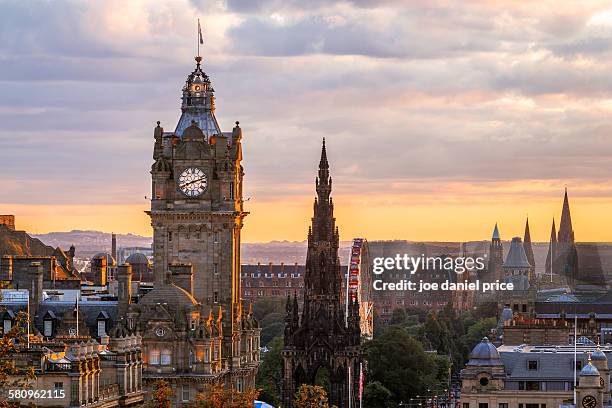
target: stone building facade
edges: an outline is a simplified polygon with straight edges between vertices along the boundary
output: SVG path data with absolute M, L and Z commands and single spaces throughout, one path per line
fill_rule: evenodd
M 33 404 L 40 407 L 68 406 L 73 407 L 85 406 L 94 408 L 128 406 L 141 406 L 144 399 L 141 374 L 142 369 L 141 348 L 141 338 L 135 334 L 111 339 L 107 336 L 102 337 L 101 344 L 90 338 L 77 338 L 45 340 L 39 337 L 32 338 L 29 347 L 24 344 L 19 345 L 19 351 L 16 355 L 16 366 L 21 367 L 32 367 L 36 376 L 29 384 L 29 389 L 38 391 L 43 397 L 9 398 L 6 390 L 0 390 L 1 394 L 10 401 L 19 401 L 22 405 Z
M 216 120 L 214 92 L 210 79 L 202 69 L 202 57 L 196 57 L 196 67 L 188 76 L 182 91 L 181 116 L 174 132 L 164 132 L 159 122 L 154 132 L 153 164 L 151 168 L 152 190 L 150 216 L 153 229 L 154 289 L 145 295 L 135 304 L 119 306 L 127 309 L 126 326 L 129 332 L 137 331 L 143 336 L 145 385 L 150 391 L 157 378 L 166 378 L 177 391 L 175 405 L 179 406 L 189 401 L 213 383 L 223 383 L 227 389 L 242 391 L 253 388 L 259 360 L 259 328 L 249 307 L 243 305 L 240 254 L 241 231 L 246 213 L 243 208 L 242 185 L 244 172 L 242 165 L 242 130 L 237 122 L 232 132 L 222 132 Z M 131 287 L 132 272 L 119 268 L 118 275 L 120 290 Z
M 253 301 L 263 298 L 286 297 L 297 293 L 298 300 L 303 299 L 304 279 L 305 265 L 293 264 L 288 265 L 283 263 L 279 264 L 248 264 L 242 265 L 243 299 Z
M 612 352 L 610 348 L 590 347 L 579 347 L 574 366 L 574 346 L 502 346 L 497 348 L 485 337 L 471 352 L 470 359 L 461 373 L 461 408 L 551 408 L 564 407 L 599 408 L 610 405 L 610 373 L 607 356 Z M 575 370 L 577 375 L 576 401 L 574 405 L 574 376 Z

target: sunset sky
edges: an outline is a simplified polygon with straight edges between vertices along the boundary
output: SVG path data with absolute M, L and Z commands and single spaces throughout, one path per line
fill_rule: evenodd
M 316 171 L 322 137 L 327 140 L 341 238 L 433 240 L 488 240 L 497 221 L 504 240 L 523 233 L 525 217 L 529 216 L 533 240 L 548 241 L 552 217 L 559 221 L 564 187 L 568 188 L 577 241 L 612 241 L 612 4 L 608 1 L 556 1 L 314 0 L 38 1 L 0 0 L 0 213 L 16 214 L 18 227 L 33 233 L 81 229 L 152 234 L 146 210 L 155 122 L 160 119 L 165 130 L 173 130 L 180 115 L 180 90 L 188 73 L 193 70 L 198 16 L 204 27 L 204 66 L 216 91 L 217 120 L 227 132 L 238 119 L 244 131 L 245 198 L 249 198 L 243 241 L 304 240 L 311 215 Z

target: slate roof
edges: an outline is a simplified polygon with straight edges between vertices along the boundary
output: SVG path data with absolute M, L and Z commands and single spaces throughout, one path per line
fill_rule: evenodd
M 116 301 L 86 301 L 79 303 L 79 318 L 83 320 L 92 334 L 97 333 L 97 320 L 99 315 L 107 316 L 109 320 L 109 327 L 113 327 L 117 321 L 118 311 L 118 306 Z M 42 333 L 44 328 L 44 317 L 48 314 L 56 317 L 60 322 L 65 312 L 73 312 L 75 307 L 75 302 L 49 301 L 43 301 L 39 306 L 36 315 L 33 319 L 37 329 Z M 9 304 L 4 303 L 3 308 L 14 313 L 27 310 L 27 302 L 13 302 Z
M 520 237 L 514 237 L 512 240 L 509 252 L 503 265 L 504 267 L 511 268 L 515 268 L 519 269 L 530 268 L 531 266 L 528 260 Z
M 498 350 L 509 380 L 554 380 L 573 381 L 574 370 L 573 372 L 574 360 L 573 347 L 570 346 L 561 348 L 557 347 L 520 347 L 502 346 Z M 588 359 L 587 348 L 578 348 L 577 360 L 582 362 L 582 368 L 588 364 Z M 533 360 L 537 361 L 537 370 L 530 370 L 528 362 Z M 612 349 L 606 349 L 604 352 L 608 354 L 612 353 Z M 591 347 L 588 352 L 595 351 Z

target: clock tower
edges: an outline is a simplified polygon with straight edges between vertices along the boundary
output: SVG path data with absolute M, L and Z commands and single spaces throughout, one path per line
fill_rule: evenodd
M 214 91 L 209 78 L 201 67 L 201 57 L 196 57 L 196 68 L 188 76 L 182 91 L 182 113 L 174 132 L 164 132 L 159 123 L 155 130 L 154 163 L 151 170 L 152 180 L 152 196 L 150 216 L 154 233 L 154 271 L 156 284 L 172 283 L 174 278 L 169 272 L 169 265 L 188 264 L 193 265 L 193 297 L 205 307 L 223 306 L 224 311 L 236 313 L 240 303 L 240 237 L 243 221 L 247 213 L 243 211 L 242 188 L 243 175 L 241 143 L 242 131 L 237 121 L 232 132 L 221 132 L 215 116 Z
M 243 209 L 242 191 L 243 171 L 242 164 L 242 130 L 237 122 L 231 132 L 222 132 L 215 116 L 214 91 L 209 78 L 202 69 L 202 58 L 197 56 L 194 70 L 189 74 L 182 90 L 181 116 L 174 131 L 166 133 L 158 121 L 154 133 L 153 164 L 150 172 L 152 181 L 150 217 L 153 230 L 154 289 L 129 306 L 125 317 L 127 329 L 139 333 L 143 339 L 143 379 L 147 390 L 152 391 L 160 373 L 182 392 L 176 394 L 173 406 L 182 406 L 201 392 L 206 392 L 210 383 L 224 383 L 227 389 L 242 391 L 254 388 L 259 358 L 259 328 L 250 308 L 242 306 L 241 283 L 240 240 L 243 221 L 247 214 Z

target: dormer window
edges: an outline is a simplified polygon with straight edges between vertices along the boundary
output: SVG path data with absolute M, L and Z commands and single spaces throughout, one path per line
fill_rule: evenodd
M 4 314 L 2 320 L 3 326 L 2 324 L 3 330 L 3 334 L 6 334 L 12 329 L 14 320 L 15 320 L 15 316 L 13 312 L 11 310 L 7 310 Z
M 97 319 L 97 337 L 101 337 L 106 335 L 107 333 L 107 329 L 109 320 L 109 316 L 107 312 L 106 311 L 102 311 L 98 314 Z
M 56 324 L 56 320 L 57 320 L 55 315 L 54 312 L 49 310 L 44 316 L 43 319 L 43 336 L 46 337 L 53 337 Z

